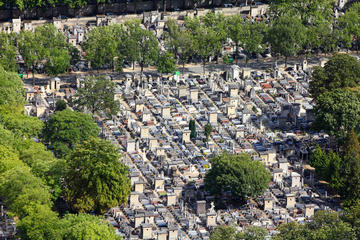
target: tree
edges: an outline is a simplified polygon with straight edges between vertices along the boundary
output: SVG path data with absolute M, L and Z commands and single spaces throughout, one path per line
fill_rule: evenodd
M 6 104 L 10 106 L 15 105 L 20 105 L 25 103 L 25 91 L 23 87 L 23 83 L 19 76 L 17 74 L 13 73 L 7 72 L 0 66 L 0 87 L 1 85 L 0 92 L 0 105 L 4 105 Z
M 310 159 L 310 163 L 315 169 L 316 174 L 322 179 L 328 182 L 333 189 L 339 190 L 343 187 L 341 174 L 342 164 L 342 160 L 339 155 L 331 150 L 327 153 L 317 146 L 315 150 L 312 154 Z
M 83 48 L 86 53 L 85 59 L 91 62 L 91 67 L 98 70 L 105 66 L 109 68 L 113 66 L 114 62 L 114 57 L 119 57 L 117 50 L 118 48 L 118 44 L 114 31 L 115 26 L 103 26 L 92 29 L 90 32 L 87 39 L 83 44 Z
M 79 212 L 87 212 L 93 210 L 97 213 L 103 213 L 110 208 L 127 202 L 128 195 L 130 194 L 131 187 L 128 168 L 120 161 L 120 154 L 114 145 L 110 142 L 91 137 L 90 139 L 77 146 L 70 156 L 67 162 L 67 174 L 65 178 L 66 185 L 65 196 L 67 201 Z
M 4 106 L 0 106 L 0 123 L 2 123 L 5 128 L 13 132 L 17 136 L 28 138 L 34 137 L 38 137 L 44 125 L 42 121 L 35 117 L 25 115 L 23 112 L 23 105 L 12 106 L 6 105 L 2 105 Z
M 215 31 L 210 28 L 207 28 L 203 26 L 198 29 L 197 30 L 195 36 L 194 34 L 194 38 L 196 42 L 196 53 L 198 54 L 202 61 L 203 65 L 203 72 L 205 75 L 205 69 L 206 63 L 211 56 L 213 56 L 219 52 L 221 48 L 221 43 L 219 37 Z
M 295 16 L 281 16 L 273 22 L 272 26 L 269 29 L 267 35 L 267 39 L 271 46 L 271 50 L 275 53 L 279 54 L 285 57 L 285 65 L 287 65 L 287 58 L 295 55 L 301 50 L 306 38 L 306 28 L 302 24 L 299 18 Z
M 250 226 L 243 231 L 241 232 L 237 232 L 237 229 L 233 226 L 220 226 L 215 229 L 215 231 L 210 235 L 210 240 L 221 240 L 225 239 L 232 240 L 265 240 L 267 235 L 268 235 L 268 230 L 262 227 Z
M 21 161 L 28 165 L 31 169 L 32 174 L 40 178 L 50 187 L 50 191 L 54 200 L 59 196 L 62 190 L 62 184 L 61 183 L 65 173 L 65 164 L 64 160 L 55 158 L 53 153 L 45 148 L 45 146 L 41 143 L 37 143 L 30 139 L 27 139 L 17 144 L 17 149 L 19 153 L 19 157 Z
M 204 127 L 206 139 L 205 141 L 207 142 L 209 139 L 211 133 L 213 129 L 211 125 L 208 123 L 205 125 L 205 129 Z
M 342 15 L 338 18 L 338 23 L 337 27 L 340 29 L 341 35 L 340 33 L 341 42 L 345 47 L 350 48 L 354 45 L 356 45 L 356 47 L 357 51 L 359 46 L 360 28 L 360 21 L 359 17 L 360 9 L 360 4 L 358 3 L 353 3 L 351 7 Z
M 328 133 L 337 137 L 340 141 L 345 139 L 348 132 L 352 130 L 356 130 L 359 129 L 360 119 L 360 99 L 357 93 L 344 89 L 340 89 L 330 92 L 326 92 L 317 97 L 317 103 L 314 110 L 316 117 L 313 126 L 315 129 L 324 130 Z
M 324 67 L 315 67 L 313 71 L 312 80 L 309 86 L 310 92 L 315 99 L 322 93 L 339 89 L 343 89 L 348 87 L 352 88 L 360 85 L 360 62 L 355 58 L 349 55 L 345 54 L 336 54 L 331 57 Z
M 265 31 L 266 26 L 264 22 L 256 23 L 258 22 L 252 23 L 248 20 L 249 21 L 245 21 L 243 34 L 241 38 L 242 40 L 244 49 L 247 54 L 251 56 L 251 55 L 261 53 L 264 51 L 263 40 L 264 36 L 263 34 Z M 246 64 L 248 60 L 248 58 L 247 57 L 246 60 Z
M 114 230 L 112 226 L 103 219 L 99 217 L 87 214 L 68 214 L 61 220 L 60 224 L 62 228 L 63 233 L 62 234 L 62 238 L 65 239 L 80 240 L 85 239 L 92 240 L 101 239 L 105 239 L 112 240 L 121 239 L 121 237 L 117 237 Z
M 196 129 L 196 125 L 195 120 L 190 120 L 189 123 L 189 130 L 191 131 L 190 136 L 191 139 L 195 139 L 197 135 Z
M 86 110 L 90 111 L 93 115 L 97 113 L 105 113 L 108 115 L 113 115 L 117 114 L 120 109 L 120 105 L 119 101 L 115 100 L 115 96 L 116 84 L 109 79 L 101 76 L 91 76 L 87 77 L 83 83 L 83 87 L 79 88 L 77 93 L 75 96 L 76 98 L 74 102 L 77 108 L 83 111 Z
M 242 38 L 244 34 L 244 19 L 239 15 L 234 15 L 228 18 L 228 30 L 230 39 L 234 42 L 235 46 L 235 49 L 236 57 L 238 57 L 239 51 L 239 46 L 240 48 Z
M 11 71 L 13 72 L 17 71 L 16 55 L 17 51 L 16 47 L 15 46 L 14 41 L 12 36 L 1 31 L 0 36 L 0 65 L 7 71 Z
M 45 68 L 46 73 L 53 75 L 58 75 L 58 74 L 66 72 L 70 66 L 71 57 L 69 53 L 69 45 L 66 41 L 65 35 L 61 32 L 59 32 L 57 28 L 52 24 L 46 24 L 35 29 L 35 37 L 38 42 L 40 46 L 39 51 L 39 60 L 45 61 Z
M 205 189 L 217 197 L 220 197 L 223 192 L 227 191 L 231 191 L 233 198 L 243 201 L 247 200 L 248 198 L 255 197 L 262 194 L 267 187 L 271 177 L 270 173 L 260 161 L 252 161 L 248 154 L 231 155 L 226 152 L 211 159 L 212 167 L 205 177 Z
M 19 231 L 19 235 L 22 239 L 37 240 L 46 240 L 48 239 L 61 240 L 61 232 L 58 227 L 58 221 L 57 214 L 48 207 L 43 205 L 35 204 L 29 204 L 27 211 L 28 215 L 20 220 L 17 226 Z
M 61 111 L 66 109 L 67 107 L 67 103 L 63 100 L 57 100 L 55 106 L 55 111 Z
M 182 75 L 184 74 L 185 64 L 186 63 L 187 63 L 189 59 L 194 53 L 195 44 L 196 44 L 191 34 L 187 31 L 181 31 L 181 34 L 178 39 L 178 56 L 181 61 L 183 67 L 182 68 Z
M 237 240 L 236 236 L 237 232 L 236 228 L 233 226 L 220 226 L 216 228 L 214 232 L 213 231 L 210 237 L 210 240 L 221 240 L 225 239 L 232 240 Z
M 143 75 L 143 70 L 145 66 L 154 64 L 156 62 L 159 50 L 158 41 L 155 35 L 151 32 L 147 30 L 140 28 L 138 34 L 137 42 L 138 46 L 139 52 L 137 52 L 137 60 L 140 66 L 141 70 L 141 79 Z
M 35 77 L 34 79 L 35 69 L 36 65 L 41 61 L 40 56 L 41 49 L 41 45 L 39 43 L 37 38 L 33 32 L 29 31 L 21 31 L 17 39 L 19 52 L 23 58 L 24 61 L 27 68 L 27 70 L 32 70 L 33 85 L 35 85 Z
M 157 66 L 158 72 L 160 72 L 161 74 L 168 73 L 166 74 L 173 73 L 174 73 L 176 69 L 176 61 L 172 53 L 168 52 L 164 52 L 166 53 L 161 54 L 158 59 L 157 62 Z
M 338 213 L 334 212 L 329 212 L 320 210 L 315 213 L 313 221 L 309 222 L 305 224 L 299 224 L 295 222 L 291 222 L 287 224 L 282 224 L 278 229 L 279 233 L 273 238 L 276 240 L 309 240 L 316 239 L 320 240 L 335 239 L 341 239 L 352 240 L 356 239 L 355 234 L 350 224 L 343 221 L 340 217 Z
M 249 226 L 249 227 L 245 229 L 246 230 L 238 234 L 238 239 L 249 240 L 265 240 L 267 236 L 269 233 L 267 229 L 265 228 L 254 226 Z
M 270 9 L 271 15 L 276 18 L 277 17 L 286 15 L 291 16 L 299 16 L 303 24 L 308 25 L 315 25 L 320 22 L 328 21 L 329 23 L 332 19 L 334 2 L 333 0 L 304 0 L 300 1 L 284 0 L 271 0 Z
M 45 127 L 43 130 L 43 138 L 45 142 L 50 144 L 51 147 L 54 151 L 56 156 L 61 157 L 68 155 L 75 145 L 80 143 L 90 137 L 96 137 L 99 133 L 99 129 L 90 116 L 86 114 L 73 111 L 66 109 L 55 114 L 51 115 L 50 119 L 46 122 Z
M 342 175 L 344 184 L 341 190 L 342 196 L 349 201 L 355 202 L 360 200 L 360 145 L 357 137 L 354 131 L 350 131 L 345 142 L 344 147 L 344 153 L 343 162 Z

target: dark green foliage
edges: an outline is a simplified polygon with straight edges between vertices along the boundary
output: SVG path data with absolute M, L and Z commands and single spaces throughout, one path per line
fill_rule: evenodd
M 354 92 L 349 90 L 343 89 L 339 89 L 331 92 L 326 92 L 317 97 L 317 102 L 316 106 L 314 110 L 315 111 L 316 119 L 313 125 L 314 129 L 324 130 L 330 134 L 336 136 L 340 140 L 344 140 L 348 132 L 352 130 L 358 130 L 360 125 L 360 99 L 358 95 Z
M 25 103 L 25 91 L 23 87 L 23 83 L 19 76 L 17 74 L 9 72 L 6 72 L 3 67 L 0 66 L 0 105 L 8 104 L 9 105 L 16 105 Z
M 99 132 L 99 128 L 97 126 L 93 121 L 90 115 L 73 111 L 67 109 L 53 114 L 47 122 L 45 127 L 43 130 L 43 138 L 45 142 L 49 143 L 54 151 L 56 156 L 63 157 L 67 156 L 77 143 L 78 144 L 92 136 L 97 137 Z
M 167 52 L 160 55 L 157 61 L 157 68 L 158 72 L 162 73 L 174 73 L 176 69 L 176 61 L 173 54 L 169 52 Z
M 320 96 L 320 94 L 328 91 L 332 91 L 337 89 L 341 89 L 349 87 L 352 88 L 360 85 L 360 62 L 355 58 L 349 55 L 345 54 L 336 54 L 329 59 L 329 61 L 325 64 L 324 68 L 320 67 L 316 67 L 313 72 L 312 79 L 310 83 L 310 92 L 315 99 Z
M 211 133 L 213 129 L 211 125 L 208 123 L 205 125 L 204 131 L 205 131 L 206 140 L 205 138 L 206 142 L 210 139 L 209 138 Z
M 230 240 L 265 240 L 267 235 L 268 235 L 268 230 L 265 228 L 253 226 L 250 226 L 243 231 L 238 233 L 235 227 L 236 226 L 220 226 L 215 229 L 215 231 L 210 235 L 210 240 L 221 240 L 225 239 Z
M 231 155 L 227 153 L 224 153 L 211 159 L 212 169 L 206 174 L 205 181 L 205 188 L 218 198 L 224 192 L 230 190 L 234 199 L 240 199 L 242 202 L 249 198 L 256 197 L 262 194 L 266 188 L 267 188 L 271 178 L 271 174 L 260 161 L 253 161 L 248 154 Z
M 273 22 L 267 33 L 267 40 L 271 45 L 271 49 L 273 53 L 279 54 L 285 57 L 285 61 L 289 57 L 294 56 L 301 50 L 306 38 L 306 28 L 302 24 L 299 18 L 295 16 L 281 16 Z
M 312 240 L 314 239 L 319 240 L 338 239 L 351 240 L 355 240 L 355 233 L 353 229 L 349 223 L 343 221 L 340 217 L 338 213 L 334 212 L 328 212 L 319 210 L 315 213 L 313 221 L 307 223 L 303 225 L 295 222 L 291 222 L 287 224 L 282 224 L 278 229 L 279 233 L 273 238 L 276 240 Z
M 67 161 L 66 190 L 65 195 L 68 202 L 79 212 L 87 212 L 94 209 L 97 213 L 103 213 L 110 208 L 122 204 L 126 203 L 131 188 L 130 181 L 128 177 L 129 170 L 124 164 L 120 162 L 120 155 L 118 151 L 111 142 L 106 141 L 95 138 L 91 138 L 77 146 Z
M 63 100 L 57 100 L 55 107 L 55 111 L 61 111 L 66 109 L 67 107 L 67 103 Z
M 112 226 L 102 218 L 88 214 L 77 214 L 79 215 L 71 214 L 67 214 L 61 221 L 61 225 L 63 233 L 62 234 L 63 239 L 79 240 L 88 239 L 103 239 L 110 240 L 121 239 L 121 237 L 116 236 Z
M 190 136 L 191 139 L 195 139 L 197 137 L 196 126 L 195 120 L 190 120 L 189 125 L 189 130 L 191 131 Z
M 77 108 L 83 111 L 87 110 L 93 114 L 98 113 L 104 113 L 109 116 L 117 114 L 120 109 L 120 105 L 119 101 L 115 101 L 115 97 L 116 83 L 108 79 L 101 76 L 95 77 L 87 77 L 83 83 L 83 87 L 79 88 L 76 97 L 75 104 Z
M 342 160 L 340 156 L 331 150 L 327 153 L 318 146 L 311 156 L 310 163 L 315 169 L 316 173 L 319 178 L 328 182 L 333 189 L 337 190 L 341 190 L 343 186 L 341 176 Z

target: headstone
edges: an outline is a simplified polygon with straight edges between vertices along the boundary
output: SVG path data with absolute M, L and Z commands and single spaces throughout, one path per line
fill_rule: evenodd
M 136 151 L 136 145 L 135 140 L 127 140 L 127 143 L 126 148 L 128 153 L 132 153 Z
M 264 208 L 265 212 L 267 210 L 272 210 L 273 208 L 273 199 L 271 198 L 264 198 Z
M 190 130 L 184 130 L 182 136 L 182 142 L 187 143 L 189 143 L 190 142 L 190 138 L 191 132 Z
M 206 201 L 197 201 L 197 214 L 198 216 L 202 216 L 206 214 Z
M 286 207 L 287 209 L 294 208 L 296 203 L 296 199 L 294 194 L 286 194 Z

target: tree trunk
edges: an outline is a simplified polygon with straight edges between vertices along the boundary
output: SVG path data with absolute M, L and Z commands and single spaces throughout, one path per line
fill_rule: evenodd
M 235 54 L 236 52 L 235 58 L 236 56 L 236 64 L 238 64 L 238 58 L 239 52 L 238 48 L 239 48 L 238 44 L 236 42 L 236 49 Z
M 287 66 L 287 61 L 288 57 L 286 55 L 285 57 L 285 69 Z
M 166 13 L 166 10 L 167 6 L 166 8 L 167 0 L 163 0 L 163 12 Z
M 185 63 L 185 61 L 182 61 L 182 67 L 183 65 L 182 70 L 182 76 L 184 77 Z
M 35 69 L 33 65 L 32 68 L 32 85 L 35 86 L 35 78 L 34 73 Z

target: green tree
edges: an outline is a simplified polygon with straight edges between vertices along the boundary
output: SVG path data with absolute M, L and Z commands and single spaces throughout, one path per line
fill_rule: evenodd
M 70 66 L 71 57 L 69 53 L 69 45 L 66 41 L 65 35 L 61 32 L 59 32 L 57 28 L 52 24 L 46 24 L 35 29 L 35 37 L 38 42 L 38 45 L 40 45 L 39 52 L 39 60 L 45 61 L 45 72 L 51 75 L 57 75 L 66 72 Z
M 53 153 L 45 148 L 45 146 L 41 143 L 37 143 L 30 139 L 22 141 L 17 144 L 17 148 L 19 155 L 20 160 L 27 164 L 31 168 L 31 172 L 37 177 L 41 178 L 50 188 L 50 191 L 55 201 L 62 191 L 61 188 L 62 186 L 61 181 L 65 174 L 65 160 L 55 158 Z
M 23 58 L 24 61 L 27 68 L 27 69 L 32 71 L 33 85 L 35 85 L 35 77 L 34 79 L 35 69 L 36 65 L 41 61 L 41 57 L 40 54 L 41 50 L 41 46 L 38 41 L 37 37 L 36 37 L 34 32 L 28 31 L 22 31 L 19 35 L 17 40 L 18 44 L 18 48 L 19 52 Z
M 287 224 L 282 224 L 278 229 L 279 233 L 273 238 L 276 240 L 311 240 L 315 239 L 320 240 L 334 239 L 338 239 L 355 240 L 355 234 L 350 224 L 346 222 L 342 221 L 338 213 L 322 211 L 317 211 L 314 216 L 314 220 L 305 224 L 299 224 L 295 222 L 291 222 Z
M 110 142 L 91 137 L 90 139 L 77 146 L 70 156 L 67 162 L 67 174 L 65 179 L 66 185 L 65 195 L 68 202 L 79 212 L 87 212 L 93 210 L 98 213 L 103 213 L 110 208 L 127 202 L 127 199 L 131 189 L 130 180 L 128 176 L 129 172 L 127 167 L 120 161 L 120 155 L 118 149 Z
M 17 50 L 12 36 L 1 31 L 0 36 L 0 65 L 7 71 L 17 72 L 17 67 L 16 56 Z
M 25 92 L 23 87 L 23 83 L 19 76 L 14 73 L 6 72 L 0 65 L 0 105 L 4 105 L 6 104 L 10 106 L 17 105 L 21 104 L 20 105 L 25 103 Z
M 204 128 L 206 140 L 205 139 L 206 143 L 209 139 L 211 133 L 213 129 L 211 125 L 212 124 L 207 123 L 205 126 L 205 128 Z
M 332 188 L 338 191 L 343 188 L 343 180 L 341 175 L 342 169 L 342 160 L 339 155 L 331 150 L 327 153 L 317 146 L 315 150 L 312 154 L 310 159 L 310 163 L 315 169 L 317 176 L 324 180 L 328 182 Z
M 47 121 L 43 130 L 43 138 L 45 142 L 50 144 L 52 149 L 54 149 L 55 155 L 59 157 L 63 157 L 69 154 L 70 152 L 76 145 L 92 136 L 95 137 L 99 135 L 99 129 L 92 119 L 91 116 L 83 113 L 75 112 L 68 109 L 56 113 L 52 115 L 48 121 Z
M 306 39 L 306 28 L 302 24 L 299 18 L 295 16 L 281 16 L 273 22 L 267 33 L 267 41 L 270 43 L 272 51 L 285 57 L 285 65 L 287 65 L 287 58 L 295 55 L 301 50 L 304 43 Z
M 117 237 L 114 230 L 112 226 L 103 219 L 99 217 L 87 214 L 68 214 L 61 220 L 60 224 L 62 228 L 62 239 L 80 240 L 84 239 L 91 240 L 103 239 L 112 240 L 117 240 L 122 238 Z
M 357 93 L 344 89 L 340 89 L 330 92 L 326 92 L 317 97 L 317 103 L 314 109 L 315 114 L 316 118 L 313 124 L 313 128 L 324 130 L 330 134 L 336 136 L 340 141 L 345 139 L 348 132 L 352 130 L 358 130 L 360 122 L 360 99 Z
M 55 106 L 55 111 L 61 111 L 66 109 L 67 107 L 67 103 L 63 100 L 57 100 Z
M 87 110 L 93 114 L 100 113 L 105 113 L 108 115 L 113 115 L 117 114 L 120 109 L 120 105 L 119 101 L 115 100 L 116 83 L 104 77 L 100 76 L 91 76 L 87 77 L 83 83 L 83 87 L 79 88 L 77 93 L 75 96 L 76 98 L 74 102 L 77 108 L 83 111 Z
M 221 47 L 221 43 L 219 37 L 215 31 L 210 28 L 207 28 L 203 26 L 198 29 L 197 30 L 195 36 L 194 34 L 194 39 L 196 42 L 196 51 L 197 55 L 201 58 L 203 66 L 203 72 L 205 75 L 205 71 L 206 63 L 210 57 L 214 56 L 220 51 Z
M 91 63 L 91 67 L 98 70 L 104 66 L 106 66 L 109 68 L 113 66 L 114 62 L 114 57 L 119 57 L 117 51 L 118 47 L 118 43 L 116 37 L 114 33 L 114 26 L 103 26 L 92 29 L 88 35 L 87 40 L 83 43 L 83 48 L 86 53 L 85 59 Z
M 59 229 L 57 214 L 51 210 L 48 206 L 37 204 L 30 204 L 27 208 L 27 216 L 23 218 L 18 222 L 17 227 L 19 231 L 19 235 L 22 239 L 37 240 L 46 240 L 50 239 L 59 240 L 63 239 L 61 236 L 61 232 Z
M 338 26 L 340 30 L 341 36 L 340 35 L 341 42 L 345 47 L 350 48 L 355 45 L 357 50 L 358 50 L 359 45 L 360 29 L 360 20 L 359 16 L 360 10 L 360 3 L 353 3 L 351 7 L 347 10 L 346 10 L 345 14 L 341 15 L 338 20 Z
M 184 73 L 185 65 L 189 60 L 189 58 L 193 55 L 195 50 L 194 49 L 196 45 L 196 43 L 193 38 L 191 33 L 190 33 L 187 31 L 181 31 L 181 34 L 178 39 L 178 56 L 181 61 L 183 67 L 182 68 L 182 76 Z
M 10 130 L 14 134 L 17 136 L 28 138 L 34 137 L 38 137 L 44 125 L 42 121 L 35 117 L 25 115 L 22 111 L 23 111 L 23 106 L 21 105 L 14 106 L 4 105 L 0 107 L 0 121 L 6 129 Z
M 360 85 L 360 62 L 355 58 L 349 55 L 345 54 L 336 54 L 331 57 L 324 67 L 315 67 L 313 71 L 312 80 L 309 86 L 310 92 L 315 99 L 322 93 L 339 89 L 343 89 L 349 87 L 356 87 Z
M 252 56 L 250 55 L 261 53 L 264 51 L 264 47 L 263 42 L 264 34 L 263 34 L 266 30 L 266 26 L 264 22 L 256 23 L 252 23 L 248 20 L 249 21 L 245 21 L 243 34 L 241 38 L 243 43 L 243 47 L 245 51 L 246 54 Z M 246 64 L 248 60 L 248 58 L 247 57 L 246 60 Z
M 234 198 L 243 201 L 256 196 L 261 195 L 268 186 L 271 178 L 271 174 L 260 161 L 252 161 L 248 154 L 231 155 L 226 152 L 211 159 L 212 167 L 205 177 L 205 189 L 209 191 L 217 197 L 220 197 L 223 192 L 230 190 Z
M 232 240 L 237 240 L 238 238 L 236 237 L 237 233 L 235 226 L 220 226 L 216 228 L 214 232 L 213 231 L 210 237 L 210 240 L 221 240 L 225 239 Z
M 197 135 L 196 129 L 196 125 L 195 120 L 190 120 L 189 123 L 189 130 L 191 131 L 190 136 L 191 139 L 195 139 Z
M 237 59 L 239 52 L 239 48 L 241 45 L 241 40 L 243 39 L 244 33 L 244 19 L 239 15 L 234 15 L 228 18 L 228 30 L 230 39 L 232 40 L 235 45 L 235 49 L 236 57 Z
M 246 230 L 238 234 L 238 239 L 249 240 L 265 240 L 267 236 L 269 233 L 267 229 L 265 228 L 253 226 L 249 226 L 249 227 L 245 229 Z
M 360 145 L 357 137 L 354 131 L 350 131 L 345 142 L 344 147 L 344 153 L 343 162 L 342 175 L 344 184 L 341 190 L 341 195 L 349 201 L 355 202 L 360 200 Z
M 176 69 L 176 61 L 173 54 L 169 52 L 164 52 L 166 53 L 161 54 L 158 59 L 157 62 L 157 66 L 158 72 L 160 72 L 161 74 L 168 73 L 166 74 L 173 73 L 174 73 Z
M 303 24 L 308 25 L 314 25 L 320 22 L 328 21 L 329 23 L 332 19 L 334 2 L 334 0 L 304 0 L 300 1 L 284 0 L 271 0 L 270 9 L 271 14 L 274 18 L 285 15 L 292 16 L 299 16 Z

